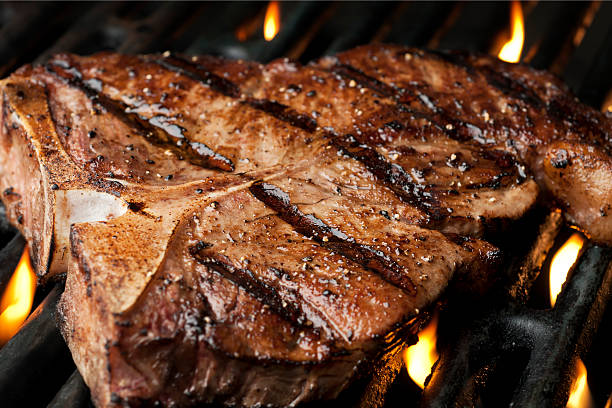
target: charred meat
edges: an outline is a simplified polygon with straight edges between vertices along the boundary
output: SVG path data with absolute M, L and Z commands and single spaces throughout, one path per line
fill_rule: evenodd
M 612 244 L 611 120 L 574 99 L 563 84 L 548 74 L 485 56 L 433 52 L 372 44 L 303 66 L 282 59 L 266 65 L 206 56 L 96 54 L 89 57 L 58 55 L 42 66 L 26 66 L 1 82 L 0 185 L 9 216 L 30 242 L 38 274 L 45 280 L 68 270 L 66 288 L 60 307 L 63 334 L 98 406 L 217 403 L 247 406 L 284 406 L 337 395 L 373 357 L 391 351 L 418 327 L 418 317 L 456 279 L 471 282 L 475 291 L 486 286 L 494 274 L 500 251 L 486 240 L 488 233 L 520 218 L 539 201 L 562 208 L 570 221 L 585 229 L 595 241 Z

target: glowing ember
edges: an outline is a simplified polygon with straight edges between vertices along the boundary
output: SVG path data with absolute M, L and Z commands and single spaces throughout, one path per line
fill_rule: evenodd
M 36 277 L 32 269 L 30 261 L 28 248 L 26 247 L 18 264 L 8 284 L 0 302 L 0 344 L 6 343 L 19 329 L 22 324 L 29 314 L 32 306 L 36 285 Z
M 574 233 L 562 247 L 557 252 L 553 258 L 550 267 L 550 301 L 552 306 L 554 306 L 558 295 L 561 291 L 563 285 L 567 278 L 568 273 L 570 269 L 575 262 L 584 243 L 584 238 L 578 233 Z
M 592 398 L 587 383 L 587 370 L 581 359 L 577 359 L 576 370 L 577 374 L 571 389 L 569 398 L 567 403 L 566 408 L 589 408 L 593 406 Z
M 279 4 L 276 0 L 269 3 L 265 16 L 264 27 L 264 37 L 266 41 L 271 41 L 277 34 L 280 28 L 280 11 Z
M 521 5 L 519 1 L 513 1 L 511 5 L 511 16 L 512 32 L 511 39 L 503 45 L 497 57 L 503 61 L 515 63 L 519 61 L 520 59 L 524 41 L 524 25 L 522 9 Z
M 242 27 L 239 27 L 236 31 L 235 35 L 238 40 L 238 41 L 243 42 L 247 40 L 248 36 L 247 30 Z
M 437 360 L 439 356 L 436 349 L 437 315 L 430 322 L 418 335 L 419 339 L 417 343 L 409 347 L 404 350 L 404 360 L 408 373 L 411 378 L 419 387 L 424 388 L 424 384 L 427 377 L 431 372 L 431 368 Z

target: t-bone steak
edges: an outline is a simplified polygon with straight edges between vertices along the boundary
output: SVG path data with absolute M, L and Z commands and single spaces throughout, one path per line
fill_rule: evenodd
M 569 221 L 583 228 L 595 242 L 612 243 L 611 119 L 577 101 L 555 77 L 520 64 L 507 64 L 487 56 L 448 52 L 432 52 L 385 45 L 368 45 L 303 66 L 283 58 L 266 65 L 207 56 L 187 57 L 172 54 L 133 56 L 105 53 L 89 56 L 57 55 L 41 66 L 25 66 L 1 82 L 0 185 L 9 217 L 29 241 L 38 275 L 45 281 L 67 271 L 66 289 L 60 304 L 62 332 L 98 407 L 211 403 L 283 406 L 339 395 L 363 365 L 402 342 L 420 316 L 455 280 L 477 290 L 493 277 L 501 252 L 486 240 L 488 234 L 517 220 L 540 202 L 562 209 Z

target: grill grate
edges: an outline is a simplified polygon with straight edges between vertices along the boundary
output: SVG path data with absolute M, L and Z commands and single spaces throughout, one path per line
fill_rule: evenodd
M 54 53 L 65 51 L 86 54 L 107 49 L 127 53 L 163 52 L 167 49 L 190 54 L 210 54 L 267 61 L 286 55 L 303 62 L 371 41 L 390 42 L 437 49 L 457 48 L 486 53 L 495 52 L 508 25 L 508 6 L 500 3 L 317 3 L 299 2 L 282 4 L 281 32 L 269 43 L 260 34 L 266 3 L 242 2 L 222 3 L 4 3 L 0 4 L 0 76 L 5 76 L 20 65 L 32 61 L 42 62 Z M 585 355 L 593 336 L 610 294 L 610 272 L 605 268 L 612 255 L 608 249 L 590 246 L 554 310 L 548 311 L 527 309 L 529 292 L 562 226 L 558 213 L 545 217 L 540 231 L 526 246 L 508 251 L 514 254 L 507 278 L 518 276 L 518 281 L 509 280 L 501 297 L 497 292 L 470 309 L 460 308 L 441 316 L 440 331 L 448 331 L 441 358 L 422 402 L 434 406 L 491 406 L 490 395 L 501 396 L 517 406 L 558 406 L 568 391 L 568 367 L 577 350 Z M 523 58 L 536 68 L 549 69 L 562 76 L 582 100 L 599 108 L 612 84 L 612 28 L 612 3 L 584 2 L 567 3 L 531 2 L 525 4 L 527 37 Z M 43 406 L 52 400 L 50 406 L 90 406 L 89 394 L 55 325 L 54 307 L 63 288 L 59 285 L 39 289 L 37 300 L 40 304 L 21 331 L 0 352 L 0 391 L 3 406 Z M 382 369 L 367 400 L 345 399 L 355 406 L 405 406 L 407 400 L 419 400 L 420 391 L 406 376 L 399 357 Z M 0 291 L 4 286 L 18 261 L 25 242 L 0 216 Z M 502 365 L 518 379 L 509 387 L 507 374 L 500 381 L 495 374 Z M 603 404 L 611 390 L 609 384 L 602 384 L 597 399 Z M 517 332 L 514 344 L 502 341 L 509 331 Z M 530 363 L 524 355 L 547 346 L 546 353 L 536 352 Z M 474 349 L 486 357 L 473 362 Z M 504 333 L 482 338 L 484 331 Z M 556 327 L 554 334 L 547 329 L 538 337 L 538 330 Z M 525 393 L 512 393 L 519 383 Z M 485 304 L 486 313 L 476 312 Z M 455 321 L 444 329 L 444 321 Z M 549 358 L 552 346 L 558 350 Z M 607 341 L 595 338 L 596 345 Z
M 596 304 L 607 299 L 598 298 L 598 295 L 607 298 L 607 294 L 599 293 L 598 289 L 604 281 L 609 285 L 612 274 L 612 269 L 608 268 L 612 253 L 609 249 L 590 245 L 581 257 L 577 267 L 553 309 L 546 311 L 530 309 L 514 304 L 506 306 L 500 310 L 495 310 L 484 318 L 478 320 L 452 344 L 443 351 L 441 358 L 424 393 L 423 406 L 438 407 L 450 407 L 454 401 L 469 398 L 464 395 L 469 382 L 476 373 L 486 367 L 494 367 L 486 375 L 493 376 L 496 370 L 512 370 L 513 366 L 525 367 L 519 379 L 518 389 L 505 404 L 497 392 L 495 397 L 499 404 L 522 407 L 526 406 L 549 407 L 563 406 L 568 395 L 570 375 L 568 368 L 575 353 L 576 345 L 583 346 L 588 340 L 580 336 L 590 329 L 584 325 L 599 323 L 602 309 Z

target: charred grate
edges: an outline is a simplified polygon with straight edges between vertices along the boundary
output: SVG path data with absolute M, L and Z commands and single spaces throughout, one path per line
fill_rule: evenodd
M 366 3 L 282 3 L 281 31 L 270 43 L 260 35 L 266 3 L 240 2 L 224 3 L 138 3 L 1 3 L 0 8 L 0 76 L 4 76 L 26 62 L 46 60 L 53 53 L 64 51 L 86 54 L 102 50 L 137 53 L 172 51 L 194 54 L 206 53 L 266 62 L 285 55 L 303 62 L 368 42 L 382 41 L 436 49 L 457 48 L 486 53 L 495 50 L 508 25 L 508 6 L 500 3 L 404 3 L 388 2 Z M 558 215 L 552 214 L 544 219 L 538 235 L 524 248 L 515 249 L 508 276 L 520 277 L 479 304 L 442 313 L 440 331 L 449 320 L 440 360 L 423 395 L 422 406 L 491 406 L 493 400 L 516 406 L 562 406 L 566 397 L 571 363 L 577 352 L 588 358 L 590 350 L 604 347 L 590 345 L 600 320 L 609 326 L 611 312 L 604 309 L 610 295 L 610 276 L 607 265 L 612 256 L 609 249 L 590 245 L 584 252 L 574 274 L 554 309 L 546 311 L 528 306 L 528 293 L 562 225 Z M 536 68 L 550 69 L 562 77 L 582 100 L 599 108 L 612 85 L 612 25 L 612 4 L 595 2 L 556 3 L 548 2 L 524 3 L 526 36 L 523 58 Z M 89 406 L 89 394 L 55 325 L 55 305 L 63 289 L 61 284 L 39 289 L 35 303 L 39 304 L 21 331 L 0 351 L 0 392 L 3 406 Z M 366 383 L 367 393 L 333 402 L 361 406 L 405 406 L 408 398 L 418 401 L 421 393 L 408 381 L 400 361 L 392 361 L 380 372 L 377 388 Z M 4 287 L 23 250 L 24 241 L 1 215 L 0 229 L 0 290 Z M 610 384 L 602 384 L 599 401 L 602 405 L 610 392 Z M 500 366 L 513 372 L 499 381 Z M 512 376 L 511 385 L 499 386 Z
M 525 305 L 525 295 L 534 281 L 528 278 L 514 284 L 510 291 L 510 298 L 497 307 L 493 307 L 484 314 L 473 313 L 474 319 L 445 342 L 440 358 L 425 389 L 421 406 L 436 407 L 450 407 L 461 401 L 469 406 L 490 406 L 494 403 L 500 406 L 524 406 L 551 407 L 564 406 L 568 396 L 572 373 L 570 369 L 577 352 L 583 352 L 589 348 L 592 332 L 602 319 L 603 310 L 610 297 L 609 289 L 612 277 L 612 250 L 587 243 L 554 307 L 544 310 Z M 552 214 L 544 225 L 549 231 L 543 231 L 535 246 L 540 254 L 550 252 L 553 243 L 550 232 L 556 230 L 558 215 Z M 523 267 L 529 268 L 526 272 L 539 265 L 532 262 L 540 255 L 532 251 Z M 508 372 L 513 382 L 507 379 Z

